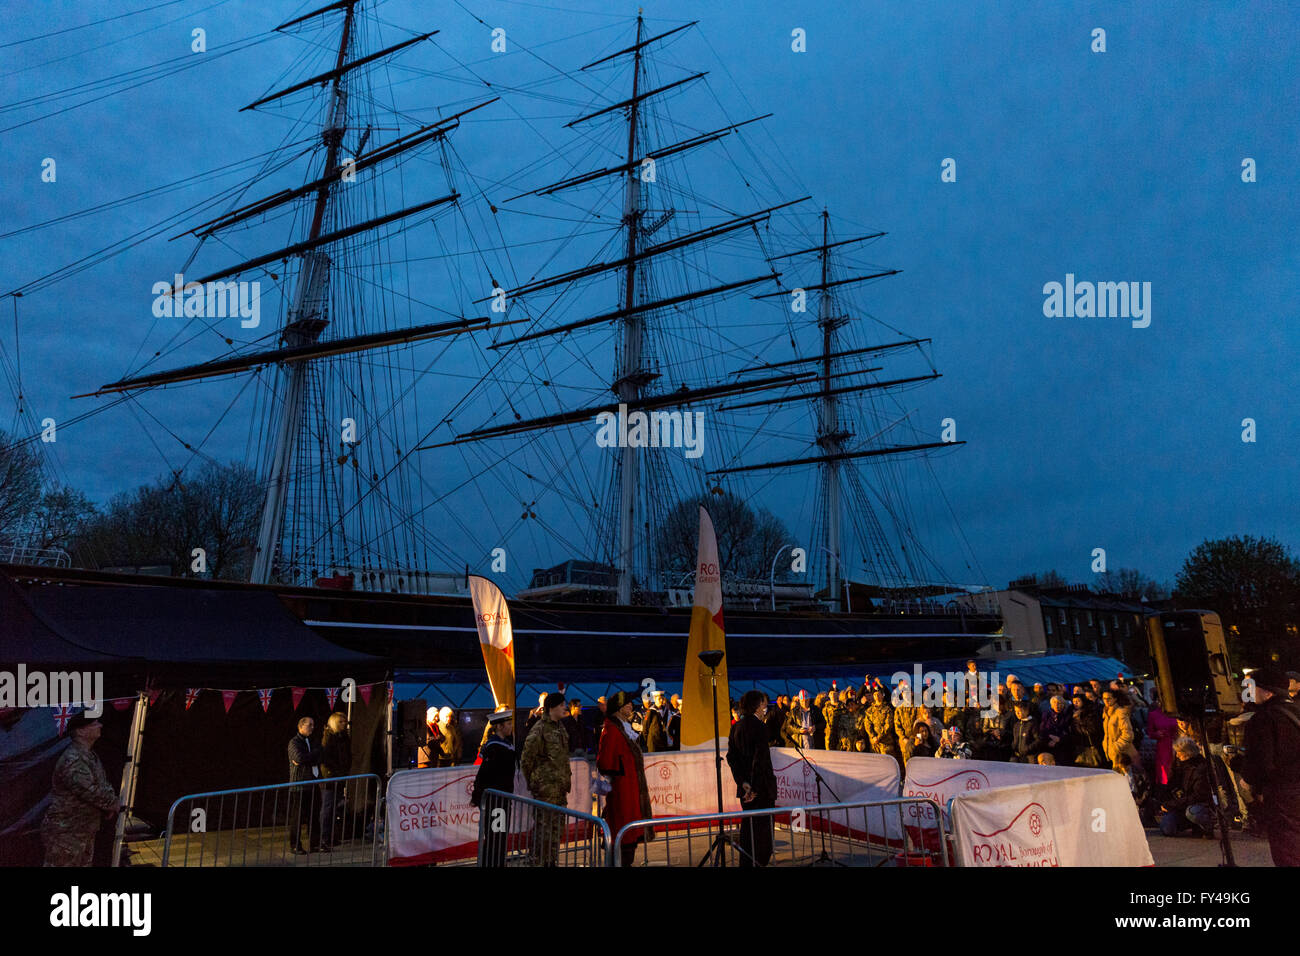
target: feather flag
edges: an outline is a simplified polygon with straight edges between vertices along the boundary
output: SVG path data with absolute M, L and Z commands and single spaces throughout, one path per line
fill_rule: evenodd
M 506 599 L 498 587 L 489 580 L 480 576 L 470 576 L 468 580 L 482 655 L 497 709 L 507 708 L 511 710 L 515 709 L 515 665 L 512 630 Z
M 712 746 L 715 733 L 724 738 L 729 734 L 729 693 L 725 657 L 717 669 L 717 688 L 718 710 L 716 728 L 713 719 L 713 694 L 710 670 L 697 656 L 703 650 L 725 650 L 725 633 L 723 621 L 721 576 L 715 532 L 708 512 L 701 506 L 693 609 L 683 678 L 681 750 Z

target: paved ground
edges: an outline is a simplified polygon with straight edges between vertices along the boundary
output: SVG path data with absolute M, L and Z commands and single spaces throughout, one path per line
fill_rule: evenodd
M 363 866 L 371 864 L 372 847 L 352 840 L 328 854 L 293 855 L 287 851 L 287 831 L 283 827 L 261 830 L 222 831 L 209 834 L 178 834 L 173 845 L 170 866 L 271 866 L 312 867 Z M 1185 835 L 1174 838 L 1164 837 L 1157 828 L 1145 832 L 1156 867 L 1218 867 L 1223 859 L 1219 841 Z M 695 866 L 702 859 L 717 831 L 708 834 L 677 832 L 659 837 L 638 850 L 637 866 Z M 822 850 L 820 834 L 793 834 L 785 827 L 776 828 L 772 866 L 807 866 L 816 863 Z M 826 848 L 834 862 L 857 867 L 899 866 L 897 852 L 838 837 L 829 839 Z M 1266 839 L 1234 830 L 1229 834 L 1237 866 L 1267 867 L 1272 865 Z M 162 839 L 133 842 L 131 865 L 158 866 L 162 860 Z M 572 865 L 586 856 L 578 845 L 565 846 L 566 863 Z M 734 847 L 728 853 L 728 866 L 739 863 Z M 460 865 L 473 865 L 472 859 Z
M 372 860 L 382 862 L 382 848 L 375 848 L 361 839 L 344 841 L 329 853 L 292 854 L 288 848 L 288 829 L 282 826 L 259 829 L 224 830 L 207 833 L 180 833 L 174 837 L 168 866 L 209 867 L 278 866 L 301 867 L 372 865 Z M 157 839 L 130 842 L 131 866 L 161 866 L 164 840 Z
M 1158 829 L 1148 829 L 1146 833 L 1152 856 L 1157 867 L 1218 867 L 1223 857 L 1218 839 L 1211 840 L 1185 835 L 1173 838 L 1164 837 Z M 1235 862 L 1239 866 L 1268 867 L 1272 864 L 1267 842 L 1263 837 L 1237 831 L 1230 831 L 1229 837 Z

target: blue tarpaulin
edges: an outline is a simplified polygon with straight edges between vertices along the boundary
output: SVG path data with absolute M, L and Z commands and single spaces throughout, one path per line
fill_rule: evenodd
M 840 689 L 859 686 L 868 673 L 886 683 L 896 671 L 907 673 L 911 682 L 912 663 L 895 662 L 865 666 L 862 672 L 850 672 L 843 665 L 825 666 L 802 664 L 784 668 L 745 669 L 730 677 L 730 693 L 733 698 L 750 689 L 760 689 L 770 696 L 798 694 L 802 688 L 811 696 L 830 687 L 833 679 Z M 1026 684 L 1057 682 L 1074 684 L 1094 678 L 1110 681 L 1118 674 L 1134 676 L 1133 669 L 1114 658 L 1075 653 L 977 659 L 979 671 L 996 672 L 1001 683 L 1013 674 Z M 399 675 L 394 699 L 424 698 L 431 706 L 449 705 L 456 709 L 491 709 L 494 702 L 486 680 L 478 683 L 450 682 L 433 677 L 423 680 L 416 674 Z M 648 675 L 620 680 L 614 673 L 565 685 L 565 697 L 581 700 L 585 706 L 593 706 L 598 696 L 608 696 L 618 690 L 635 691 L 662 690 L 671 695 L 681 691 L 680 671 L 675 675 Z M 560 689 L 556 682 L 519 684 L 516 691 L 517 705 L 527 710 L 535 706 L 539 695 Z M 944 672 L 965 670 L 963 660 L 939 660 L 919 663 L 922 671 Z

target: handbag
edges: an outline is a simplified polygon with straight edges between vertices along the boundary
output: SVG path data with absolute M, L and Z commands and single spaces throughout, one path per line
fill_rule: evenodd
M 1101 758 L 1097 748 L 1094 746 L 1090 746 L 1079 754 L 1075 761 L 1076 765 L 1085 767 L 1098 768 L 1102 766 Z

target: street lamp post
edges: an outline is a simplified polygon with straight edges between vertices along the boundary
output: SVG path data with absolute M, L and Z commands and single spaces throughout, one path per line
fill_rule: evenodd
M 775 554 L 771 564 L 770 583 L 771 605 L 771 609 L 775 611 L 775 595 L 774 590 L 775 586 L 774 581 L 775 565 L 781 554 L 786 550 L 795 546 L 792 545 L 784 545 Z

